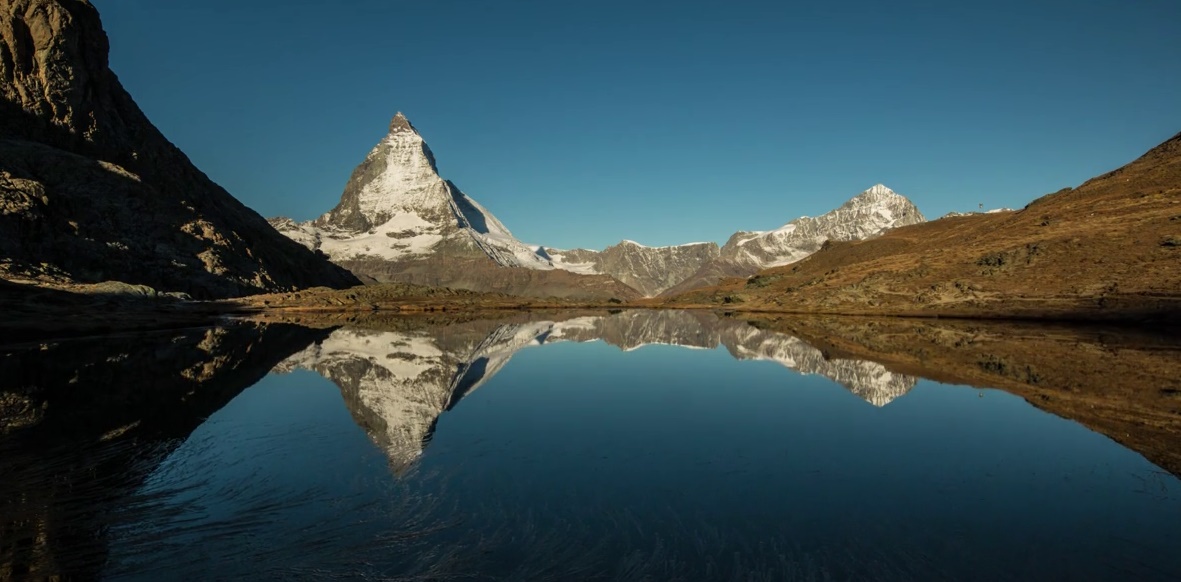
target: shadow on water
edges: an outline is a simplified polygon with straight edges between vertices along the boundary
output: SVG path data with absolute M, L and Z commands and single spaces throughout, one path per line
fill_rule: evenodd
M 178 330 L 48 342 L 30 346 L 0 348 L 0 527 L 0 578 L 44 577 L 64 573 L 81 580 L 97 577 L 106 559 L 108 526 L 116 514 L 134 511 L 127 500 L 144 479 L 191 431 L 242 391 L 259 380 L 288 355 L 328 335 L 332 331 L 291 325 L 240 323 L 217 328 Z

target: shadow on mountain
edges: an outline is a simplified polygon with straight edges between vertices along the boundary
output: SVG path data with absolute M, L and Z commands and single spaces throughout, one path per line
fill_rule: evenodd
M 135 492 L 148 476 L 197 426 L 244 390 L 267 374 L 278 362 L 330 332 L 291 325 L 246 323 L 223 326 L 50 342 L 29 346 L 0 348 L 0 540 L 0 578 L 96 578 L 107 559 L 109 525 L 127 517 L 148 500 L 131 500 Z
M 1041 325 L 1007 322 L 829 317 L 793 318 L 763 317 L 749 320 L 760 329 L 797 336 L 820 348 L 827 356 L 872 361 L 898 373 L 920 376 L 940 382 L 1000 389 L 1021 397 L 1040 409 L 1081 424 L 1137 452 L 1174 475 L 1181 476 L 1181 339 L 1169 330 L 1096 326 Z

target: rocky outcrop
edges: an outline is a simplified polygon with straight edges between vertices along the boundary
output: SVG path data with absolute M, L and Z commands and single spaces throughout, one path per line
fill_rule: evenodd
M 202 297 L 221 297 L 315 286 L 346 287 L 360 283 L 353 275 L 277 233 L 266 221 L 204 175 L 152 125 L 108 67 L 108 43 L 95 8 L 83 0 L 8 0 L 0 4 L 0 276 L 93 283 L 109 279 Z
M 912 202 L 879 183 L 849 200 L 838 208 L 818 217 L 800 217 L 773 231 L 753 232 L 740 231 L 734 234 L 721 249 L 718 258 L 702 266 L 699 270 L 664 292 L 663 296 L 670 297 L 698 288 L 716 284 L 723 278 L 753 275 L 763 269 L 790 264 L 803 259 L 818 251 L 828 241 L 844 241 L 868 239 L 894 228 L 924 222 L 925 218 Z
M 563 250 L 546 248 L 546 252 L 558 268 L 580 273 L 609 275 L 635 289 L 646 297 L 653 297 L 693 275 L 703 266 L 718 258 L 719 248 L 716 243 L 710 242 L 689 243 L 680 245 L 653 247 L 642 245 L 633 241 L 626 240 L 600 251 L 584 249 Z

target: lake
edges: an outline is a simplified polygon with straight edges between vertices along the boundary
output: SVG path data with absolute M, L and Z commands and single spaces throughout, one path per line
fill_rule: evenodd
M 120 580 L 274 579 L 521 580 L 1181 580 L 1181 345 L 1166 332 L 1001 323 L 770 317 L 747 318 L 703 311 L 619 311 L 403 316 L 286 316 L 200 328 L 40 342 L 0 347 L 0 580 L 63 576 Z

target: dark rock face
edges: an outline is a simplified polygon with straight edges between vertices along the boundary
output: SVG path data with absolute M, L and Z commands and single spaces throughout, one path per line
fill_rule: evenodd
M 352 275 L 276 232 L 266 221 L 204 175 L 150 123 L 108 67 L 108 43 L 95 8 L 83 0 L 6 0 L 0 4 L 0 275 L 83 282 L 116 280 L 204 297 L 220 297 L 314 286 L 348 287 L 359 283 Z
M 600 252 L 583 249 L 566 250 L 546 249 L 547 253 L 556 260 L 563 261 L 558 265 L 573 264 L 589 265 L 597 272 L 609 275 L 640 292 L 645 297 L 655 296 L 686 279 L 703 267 L 719 257 L 719 246 L 715 243 L 693 243 L 673 246 L 649 247 L 630 241 L 623 241 Z

